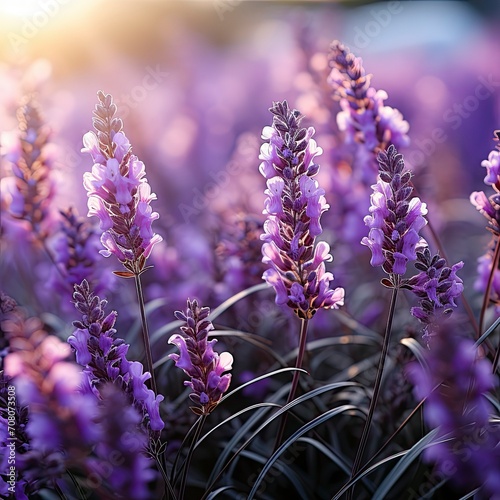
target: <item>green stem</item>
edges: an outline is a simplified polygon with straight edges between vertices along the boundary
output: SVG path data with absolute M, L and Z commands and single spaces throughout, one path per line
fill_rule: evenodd
M 308 324 L 308 319 L 301 319 L 301 326 L 299 344 L 299 348 L 295 367 L 301 369 L 306 349 L 306 344 Z M 295 371 L 293 375 L 291 388 L 288 397 L 286 404 L 290 403 L 294 399 L 300 376 L 300 371 Z M 280 425 L 274 445 L 274 452 L 280 446 L 287 420 L 287 414 L 285 414 L 281 419 Z
M 395 311 L 398 290 L 398 286 L 394 286 L 392 293 L 390 308 L 382 346 L 382 352 L 380 358 L 372 396 L 366 421 L 364 426 L 362 435 L 353 464 L 351 479 L 353 478 L 358 471 L 360 467 L 368 439 L 372 421 L 377 403 L 381 387 L 382 376 L 390 342 L 392 323 Z M 349 492 L 349 498 L 352 498 L 354 487 Z
M 135 281 L 137 294 L 141 317 L 142 323 L 142 335 L 145 352 L 146 360 L 146 366 L 147 370 L 151 375 L 151 387 L 156 396 L 158 394 L 156 382 L 153 365 L 153 361 L 150 343 L 148 327 L 146 317 L 145 309 L 144 298 L 141 281 L 139 273 L 135 273 Z

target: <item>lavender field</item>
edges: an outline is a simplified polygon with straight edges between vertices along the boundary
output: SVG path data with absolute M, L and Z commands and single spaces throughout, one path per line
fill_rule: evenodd
M 0 2 L 0 195 L 0 499 L 308 499 L 500 499 L 500 6 L 495 2 L 278 2 L 230 0 L 23 0 Z

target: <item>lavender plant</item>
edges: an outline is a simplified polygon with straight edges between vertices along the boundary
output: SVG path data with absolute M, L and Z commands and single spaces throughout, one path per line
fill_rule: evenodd
M 83 138 L 84 147 L 82 151 L 90 154 L 94 162 L 92 171 L 84 173 L 84 185 L 88 195 L 89 216 L 97 216 L 100 220 L 100 227 L 102 231 L 101 242 L 105 249 L 99 252 L 106 257 L 115 255 L 127 271 L 115 271 L 116 275 L 127 278 L 134 277 L 143 327 L 142 333 L 148 371 L 151 375 L 151 384 L 154 392 L 157 393 L 149 335 L 144 306 L 144 300 L 140 275 L 146 270 L 145 265 L 154 245 L 162 241 L 162 237 L 152 231 L 152 222 L 160 216 L 152 210 L 150 203 L 157 198 L 146 181 L 144 164 L 132 153 L 130 144 L 122 129 L 123 125 L 121 120 L 115 117 L 117 109 L 111 95 L 98 92 L 99 101 L 94 112 L 93 124 L 96 132 L 89 131 Z
M 272 126 L 263 128 L 262 138 L 270 141 L 263 144 L 259 158 L 263 160 L 258 169 L 267 180 L 266 200 L 264 213 L 268 216 L 264 224 L 264 233 L 260 238 L 265 242 L 262 246 L 263 262 L 271 266 L 262 277 L 276 290 L 276 304 L 289 306 L 301 320 L 301 328 L 296 368 L 301 368 L 306 345 L 308 322 L 319 309 L 337 309 L 344 304 L 345 289 L 339 287 L 335 289 L 329 288 L 334 275 L 326 271 L 325 263 L 332 260 L 329 244 L 323 241 L 316 243 L 316 237 L 322 233 L 320 217 L 329 207 L 324 196 L 325 192 L 314 178 L 320 167 L 313 159 L 322 153 L 313 138 L 314 129 L 300 127 L 302 116 L 299 111 L 290 109 L 287 102 L 275 102 L 270 110 L 274 116 Z M 293 400 L 298 383 L 299 371 L 295 371 L 287 403 Z M 286 421 L 283 419 L 277 436 L 276 445 L 280 442 Z
M 362 461 L 380 391 L 384 367 L 389 348 L 393 317 L 394 316 L 398 291 L 404 283 L 402 277 L 407 271 L 407 262 L 417 260 L 416 247 L 420 239 L 419 232 L 427 222 L 425 218 L 427 211 L 426 205 L 417 197 L 410 198 L 413 190 L 410 184 L 411 172 L 405 168 L 403 157 L 397 151 L 393 144 L 386 150 L 378 153 L 379 173 L 377 182 L 372 188 L 370 214 L 364 218 L 365 223 L 370 229 L 368 236 L 360 241 L 372 251 L 371 266 L 381 267 L 388 277 L 381 280 L 383 285 L 393 289 L 388 319 L 384 335 L 381 355 L 367 417 L 353 464 L 351 479 L 358 471 Z

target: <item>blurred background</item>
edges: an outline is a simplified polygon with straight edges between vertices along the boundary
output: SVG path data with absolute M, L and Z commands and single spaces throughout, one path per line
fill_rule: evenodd
M 430 216 L 443 239 L 450 261 L 466 260 L 467 294 L 476 306 L 481 298 L 473 289 L 477 258 L 484 253 L 489 239 L 483 218 L 467 200 L 471 191 L 484 189 L 482 162 L 493 148 L 493 131 L 500 126 L 500 5 L 497 1 L 443 2 L 280 2 L 217 0 L 175 2 L 166 0 L 0 0 L 0 122 L 4 146 L 9 132 L 16 129 L 16 111 L 23 94 L 36 92 L 44 118 L 53 131 L 51 139 L 56 146 L 55 165 L 57 186 L 56 207 L 74 206 L 83 217 L 86 213 L 86 193 L 81 184 L 83 173 L 91 168 L 91 160 L 80 152 L 83 134 L 91 129 L 91 118 L 98 89 L 113 95 L 135 153 L 145 163 L 149 182 L 159 199 L 153 204 L 160 217 L 154 228 L 165 240 L 152 251 L 155 271 L 148 274 L 147 300 L 162 299 L 168 313 L 183 305 L 187 296 L 196 296 L 212 307 L 248 286 L 261 282 L 260 241 L 265 182 L 258 172 L 261 129 L 272 122 L 268 109 L 272 101 L 286 99 L 306 115 L 305 124 L 316 128 L 318 144 L 324 149 L 319 177 L 333 210 L 326 217 L 324 238 L 332 244 L 336 260 L 331 267 L 337 286 L 356 287 L 359 266 L 369 262 L 369 251 L 336 229 L 334 217 L 337 196 L 331 171 L 346 163 L 335 118 L 339 108 L 326 82 L 328 46 L 337 38 L 363 59 L 365 70 L 373 75 L 372 85 L 389 93 L 386 104 L 400 110 L 410 126 L 411 145 L 402 153 L 416 174 L 416 185 L 430 208 Z M 4 224 L 2 248 L 6 262 L 15 262 L 19 243 L 16 232 Z M 373 308 L 373 294 L 359 290 L 359 310 L 374 318 L 383 306 Z M 3 278 L 22 294 L 32 294 L 14 278 L 16 266 L 4 264 Z M 45 274 L 32 262 L 29 270 L 35 278 Z M 369 313 L 363 299 L 371 302 Z

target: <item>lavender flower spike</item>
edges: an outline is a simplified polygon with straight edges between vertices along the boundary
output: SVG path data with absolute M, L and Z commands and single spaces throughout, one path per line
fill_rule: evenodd
M 182 334 L 173 334 L 168 341 L 179 349 L 180 354 L 172 354 L 168 357 L 190 377 L 191 381 L 184 382 L 185 386 L 190 386 L 193 390 L 189 398 L 199 406 L 190 408 L 198 415 L 211 413 L 215 409 L 223 394 L 228 389 L 231 379 L 231 374 L 224 373 L 232 368 L 233 356 L 228 352 L 218 353 L 213 351 L 213 347 L 218 340 L 214 339 L 207 341 L 208 333 L 214 327 L 208 318 L 210 311 L 207 307 L 199 307 L 198 302 L 187 300 L 187 312 L 175 311 L 176 318 L 187 323 L 181 327 Z
M 54 147 L 49 143 L 50 131 L 42 120 L 39 107 L 33 96 L 27 96 L 22 104 L 17 113 L 20 131 L 18 136 L 12 137 L 12 142 L 6 145 L 5 157 L 11 165 L 12 176 L 6 179 L 6 190 L 10 198 L 9 211 L 14 218 L 27 221 L 38 238 L 43 239 L 51 233 L 55 218 L 51 203 L 55 194 L 55 182 L 52 170 Z
M 88 281 L 84 280 L 80 285 L 75 285 L 75 291 L 73 296 L 76 309 L 82 314 L 82 320 L 73 323 L 77 330 L 68 338 L 68 342 L 75 350 L 77 363 L 83 366 L 85 392 L 92 394 L 102 400 L 100 390 L 108 382 L 117 384 L 127 396 L 131 405 L 137 409 L 141 417 L 142 426 L 147 430 L 152 438 L 157 438 L 164 425 L 159 412 L 159 405 L 164 398 L 146 387 L 145 381 L 151 378 L 151 374 L 147 372 L 143 373 L 143 365 L 137 361 L 129 362 L 126 355 L 130 346 L 122 339 L 115 337 L 116 331 L 114 325 L 118 314 L 114 311 L 106 315 L 105 308 L 107 304 L 107 300 L 102 300 L 91 291 Z
M 299 111 L 290 109 L 287 102 L 275 102 L 270 110 L 274 116 L 272 126 L 263 128 L 262 138 L 270 141 L 262 145 L 260 171 L 267 180 L 266 200 L 264 213 L 268 215 L 261 238 L 265 242 L 262 247 L 263 261 L 272 267 L 264 272 L 263 278 L 276 289 L 276 303 L 290 306 L 300 318 L 309 319 L 321 308 L 338 308 L 344 304 L 344 288 L 330 289 L 333 274 L 326 272 L 325 263 L 331 261 L 330 248 L 326 242 L 315 243 L 315 238 L 322 233 L 320 217 L 329 207 L 324 196 L 325 192 L 313 177 L 319 172 L 319 166 L 313 159 L 323 152 L 312 139 L 315 129 L 299 127 L 302 116 Z
M 410 313 L 425 325 L 423 338 L 429 347 L 430 340 L 434 336 L 437 324 L 446 316 L 450 315 L 456 306 L 455 299 L 459 297 L 464 290 L 463 281 L 455 274 L 464 266 L 463 262 L 459 262 L 450 267 L 446 266 L 446 261 L 437 254 L 431 257 L 430 249 L 426 246 L 417 252 L 417 261 L 414 266 L 421 272 L 408 280 L 408 287 L 421 299 L 419 306 L 412 308 Z
M 150 204 L 156 197 L 146 180 L 144 164 L 132 153 L 130 144 L 122 129 L 122 121 L 114 116 L 118 107 L 113 103 L 111 95 L 98 92 L 99 101 L 94 112 L 93 124 L 96 132 L 87 132 L 82 139 L 85 147 L 81 150 L 90 154 L 94 162 L 91 172 L 84 173 L 84 186 L 88 193 L 88 216 L 97 216 L 100 220 L 100 226 L 102 231 L 101 242 L 105 248 L 99 252 L 107 258 L 113 253 L 130 272 L 137 275 L 142 271 L 154 245 L 162 240 L 161 236 L 154 233 L 151 226 L 153 221 L 159 217 L 158 213 L 152 211 Z
M 389 144 L 393 144 L 398 149 L 409 144 L 408 132 L 409 126 L 398 110 L 384 104 L 384 100 L 389 97 L 384 90 L 375 90 L 371 85 L 371 75 L 367 75 L 363 67 L 361 58 L 355 56 L 340 41 L 333 41 L 330 47 L 329 64 L 332 69 L 328 80 L 340 102 L 342 111 L 336 116 L 340 131 L 345 131 L 348 141 L 363 143 L 369 151 L 376 152 L 386 149 Z
M 378 155 L 379 169 L 379 175 L 377 183 L 372 188 L 370 214 L 364 218 L 365 223 L 370 229 L 368 237 L 364 237 L 361 242 L 372 251 L 371 265 L 375 267 L 382 266 L 383 270 L 393 279 L 393 285 L 397 276 L 405 274 L 407 262 L 416 260 L 416 246 L 420 240 L 419 231 L 427 222 L 424 216 L 427 214 L 426 204 L 421 202 L 417 196 L 410 199 L 413 189 L 410 185 L 411 172 L 406 170 L 402 155 L 398 154 L 396 149 L 392 144 L 386 152 L 381 151 Z

